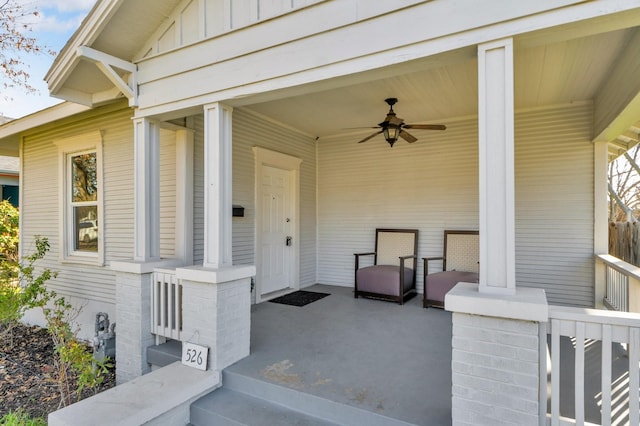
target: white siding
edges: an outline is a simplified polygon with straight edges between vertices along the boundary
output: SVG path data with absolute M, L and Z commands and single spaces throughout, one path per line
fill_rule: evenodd
M 253 145 L 301 157 L 301 250 L 300 283 L 302 287 L 317 283 L 353 286 L 353 253 L 373 249 L 375 227 L 419 228 L 419 257 L 441 255 L 444 229 L 478 229 L 477 119 L 450 121 L 446 132 L 413 131 L 420 141 L 410 144 L 400 141 L 391 149 L 381 135 L 363 144 L 356 143 L 362 135 L 328 138 L 317 143 L 313 139 L 240 108 L 233 112 L 233 203 L 245 207 L 245 217 L 233 217 L 233 256 L 235 264 L 255 264 L 255 202 Z M 52 286 L 61 293 L 108 303 L 115 301 L 114 277 L 107 265 L 112 261 L 133 258 L 133 142 L 129 108 L 115 111 L 113 107 L 100 109 L 29 134 L 24 139 L 23 246 L 28 253 L 34 234 L 49 237 L 51 252 L 42 264 L 60 273 Z M 593 111 L 589 104 L 517 113 L 516 120 L 516 259 L 517 285 L 544 288 L 551 303 L 589 306 L 593 303 L 593 147 L 590 141 Z M 59 263 L 57 149 L 51 141 L 94 130 L 103 130 L 105 218 L 102 222 L 105 244 L 106 267 Z M 163 131 L 162 166 L 162 191 L 163 255 L 170 255 L 175 209 L 175 141 Z M 188 119 L 195 130 L 194 195 L 194 263 L 203 262 L 203 120 L 201 115 Z M 419 261 L 418 280 L 420 291 L 423 271 Z
M 257 146 L 288 154 L 302 159 L 300 182 L 300 213 L 301 227 L 300 285 L 304 287 L 316 283 L 316 155 L 315 142 L 312 138 L 273 123 L 242 109 L 235 109 L 233 113 L 233 204 L 244 207 L 245 217 L 233 217 L 233 264 L 255 264 L 255 161 L 252 147 Z M 195 263 L 201 263 L 203 258 L 203 166 L 203 124 L 202 117 L 198 115 L 195 119 L 194 209 L 194 255 Z
M 556 108 L 516 114 L 515 172 L 516 176 L 516 263 L 517 285 L 544 288 L 550 303 L 592 307 L 594 302 L 593 216 L 594 149 L 591 140 L 593 110 L 591 105 L 579 105 L 571 107 Z
M 419 257 L 440 256 L 443 250 L 443 230 L 448 229 L 478 229 L 477 118 L 466 120 L 446 123 L 449 128 L 444 132 L 411 131 L 420 140 L 413 144 L 400 141 L 391 149 L 381 136 L 362 144 L 356 143 L 362 135 L 321 140 L 318 145 L 318 283 L 353 286 L 354 253 L 374 250 L 375 227 L 419 228 Z M 544 288 L 551 303 L 590 306 L 593 302 L 593 147 L 590 142 L 592 109 L 590 105 L 579 105 L 516 114 L 516 261 L 517 285 Z M 418 288 L 422 291 L 422 262 L 418 263 Z
M 114 111 L 112 106 L 59 122 L 54 126 L 38 129 L 24 138 L 23 147 L 23 202 L 21 210 L 23 216 L 22 243 L 25 254 L 32 253 L 33 236 L 38 235 L 49 238 L 51 250 L 40 265 L 58 272 L 58 277 L 50 282 L 50 287 L 62 294 L 102 302 L 115 303 L 115 278 L 108 265 L 113 259 L 130 259 L 133 255 L 133 156 L 131 110 L 127 108 Z M 105 218 L 100 222 L 105 244 L 105 266 L 91 266 L 60 262 L 60 245 L 58 220 L 60 185 L 58 181 L 58 150 L 52 141 L 59 139 L 100 129 L 103 133 Z
M 194 164 L 193 179 L 194 191 L 193 196 L 194 200 L 193 213 L 194 218 L 193 231 L 193 247 L 194 264 L 202 264 L 204 257 L 204 121 L 203 114 L 189 118 L 193 122 L 194 134 Z
M 174 131 L 165 130 L 161 130 L 160 135 L 160 226 L 161 230 L 160 237 L 160 253 L 162 258 L 171 258 L 175 257 L 175 239 L 176 235 L 175 231 L 176 217 L 176 140 Z
M 400 140 L 391 148 L 381 135 L 361 144 L 356 143 L 364 135 L 354 135 L 320 141 L 318 145 L 318 199 L 319 241 L 318 282 L 325 284 L 352 286 L 354 279 L 354 253 L 373 251 L 376 227 L 415 228 L 419 230 L 419 257 L 442 255 L 443 233 L 444 229 L 478 229 L 478 175 L 477 152 L 477 119 L 447 123 L 448 128 L 445 132 L 431 131 L 411 131 L 419 140 L 412 145 Z M 422 290 L 422 259 L 418 263 L 418 285 Z

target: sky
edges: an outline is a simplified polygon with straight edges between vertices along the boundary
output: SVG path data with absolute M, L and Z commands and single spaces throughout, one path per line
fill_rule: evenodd
M 39 16 L 29 18 L 29 23 L 32 23 L 32 31 L 26 32 L 27 36 L 36 38 L 40 45 L 44 45 L 49 49 L 59 52 L 84 19 L 96 0 L 17 0 L 27 10 L 37 9 Z M 31 75 L 29 83 L 37 89 L 37 93 L 26 93 L 24 89 L 16 88 L 4 91 L 0 95 L 0 116 L 19 118 L 25 116 L 61 102 L 57 99 L 49 97 L 44 77 L 55 58 L 46 54 L 36 55 L 24 55 L 20 56 L 24 63 L 28 64 L 27 72 Z

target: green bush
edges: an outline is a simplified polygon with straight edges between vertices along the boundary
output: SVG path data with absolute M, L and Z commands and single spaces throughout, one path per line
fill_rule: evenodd
M 18 261 L 19 233 L 19 212 L 13 205 L 6 200 L 0 201 L 0 259 L 16 262 Z
M 97 391 L 97 387 L 102 383 L 110 365 L 106 362 L 95 362 L 90 348 L 77 339 L 78 329 L 74 329 L 75 320 L 81 312 L 53 291 L 46 288 L 46 283 L 57 274 L 47 268 L 36 268 L 36 263 L 45 257 L 50 248 L 47 238 L 34 237 L 35 251 L 21 261 L 18 260 L 17 217 L 5 203 L 0 203 L 0 211 L 5 210 L 8 214 L 0 224 L 2 235 L 0 242 L 0 339 L 8 335 L 11 343 L 13 339 L 12 330 L 28 309 L 37 307 L 42 309 L 47 323 L 47 328 L 55 346 L 54 368 L 52 379 L 57 385 L 60 396 L 60 407 L 66 406 L 82 398 L 82 391 L 87 388 Z M 10 418 L 13 423 L 5 423 L 4 417 L 0 425 L 38 424 L 36 423 L 16 423 L 14 419 L 21 419 L 21 413 L 17 412 Z
M 36 236 L 34 244 L 36 248 L 35 252 L 28 256 L 21 262 L 5 257 L 0 258 L 0 337 L 8 336 L 12 343 L 12 330 L 28 309 L 44 306 L 47 302 L 45 283 L 57 274 L 46 268 L 40 271 L 36 271 L 36 263 L 44 257 L 50 247 L 47 239 Z
M 47 323 L 48 331 L 53 340 L 56 354 L 54 360 L 53 379 L 57 385 L 60 397 L 60 407 L 66 406 L 82 399 L 82 391 L 86 388 L 92 389 L 96 393 L 99 385 L 103 382 L 110 366 L 108 359 L 104 361 L 97 361 L 88 347 L 77 339 L 78 328 L 74 330 L 72 326 L 80 313 L 80 309 L 75 308 L 62 297 L 58 297 L 55 292 L 49 291 L 45 295 L 47 302 L 43 309 Z
M 33 418 L 29 417 L 26 413 L 19 409 L 16 411 L 10 412 L 2 417 L 0 420 L 0 425 L 5 426 L 46 426 L 47 423 L 44 418 L 39 417 L 37 418 Z
M 19 267 L 18 258 L 19 236 L 19 213 L 17 209 L 7 201 L 4 200 L 0 202 L 0 338 L 8 335 L 12 338 L 11 331 L 16 322 L 20 319 L 23 313 L 24 295 L 22 289 L 19 284 Z

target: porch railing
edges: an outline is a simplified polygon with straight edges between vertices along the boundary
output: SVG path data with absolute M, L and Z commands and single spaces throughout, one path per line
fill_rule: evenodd
M 605 265 L 605 294 L 603 303 L 608 309 L 623 312 L 640 312 L 640 301 L 636 299 L 640 298 L 640 268 L 626 262 L 611 255 L 596 255 L 596 260 Z
M 640 315 L 600 310 L 549 306 L 549 322 L 540 324 L 540 419 L 546 419 L 546 424 L 554 425 L 567 424 L 594 424 L 585 422 L 585 389 L 588 388 L 587 403 L 598 405 L 600 413 L 600 424 L 605 425 L 632 424 L 638 426 L 640 419 L 640 386 L 639 382 L 640 344 Z M 560 416 L 561 398 L 571 398 L 564 391 L 561 395 L 561 355 L 562 366 L 566 368 L 566 363 L 573 364 L 574 420 Z M 562 389 L 572 388 L 571 384 L 563 381 Z M 598 386 L 597 377 L 601 378 Z
M 179 340 L 182 327 L 182 286 L 180 282 L 177 278 L 174 270 L 160 269 L 156 269 L 153 273 L 151 288 L 151 326 L 152 332 L 157 337 L 161 337 Z

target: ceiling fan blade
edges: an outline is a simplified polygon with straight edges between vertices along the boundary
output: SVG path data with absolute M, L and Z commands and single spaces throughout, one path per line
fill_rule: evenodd
M 383 130 L 381 130 L 379 131 L 374 133 L 366 137 L 358 142 L 358 143 L 362 143 L 367 141 L 371 139 L 379 134 L 383 133 Z
M 446 130 L 446 126 L 445 125 L 433 124 L 405 124 L 402 128 L 413 129 L 435 130 Z
M 412 143 L 418 140 L 418 139 L 414 137 L 414 136 L 403 130 L 402 129 L 398 135 L 409 143 Z
M 403 124 L 404 120 L 401 118 L 394 116 L 387 116 L 387 120 L 388 124 L 399 126 L 400 126 Z
M 340 130 L 348 130 L 365 129 L 380 129 L 380 126 L 372 126 L 368 127 L 353 127 L 343 128 Z

